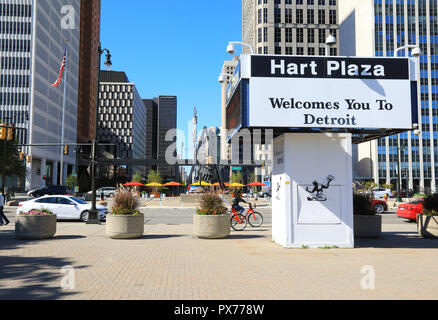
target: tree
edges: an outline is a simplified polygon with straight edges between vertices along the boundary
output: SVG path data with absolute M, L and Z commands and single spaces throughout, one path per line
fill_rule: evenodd
M 233 173 L 231 179 L 231 183 L 236 183 L 243 184 L 243 177 L 241 172 L 239 170 L 237 173 Z
M 159 172 L 159 171 L 150 170 L 147 177 L 147 183 L 159 183 L 161 184 L 163 180 Z
M 0 176 L 3 182 L 2 185 L 2 189 L 4 192 L 5 182 L 5 178 L 13 176 L 23 176 L 25 173 L 25 168 L 24 161 L 20 161 L 19 157 L 19 149 L 14 145 L 19 143 L 15 141 L 0 140 Z
M 250 174 L 249 179 L 249 183 L 252 183 L 257 182 L 257 176 L 254 172 Z M 257 191 L 257 187 L 256 188 L 255 186 L 250 188 L 256 193 Z
M 133 181 L 135 181 L 141 183 L 143 182 L 143 178 L 141 173 L 140 172 L 136 172 L 133 176 Z
M 66 184 L 68 188 L 69 187 L 72 191 L 77 185 L 78 181 L 77 176 L 69 175 L 66 180 Z

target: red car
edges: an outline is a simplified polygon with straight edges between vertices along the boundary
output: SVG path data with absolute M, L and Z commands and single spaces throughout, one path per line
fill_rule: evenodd
M 388 207 L 386 202 L 381 200 L 373 200 L 372 203 L 372 208 L 377 214 L 381 214 L 385 212 L 386 211 L 388 211 Z
M 415 200 L 411 202 L 406 204 L 400 204 L 397 211 L 397 216 L 399 217 L 408 219 L 412 221 L 416 221 L 417 217 L 418 214 L 422 214 L 423 212 L 423 204 L 424 200 Z

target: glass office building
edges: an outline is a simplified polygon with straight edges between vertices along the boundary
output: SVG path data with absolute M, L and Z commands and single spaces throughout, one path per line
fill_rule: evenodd
M 420 135 L 415 135 L 413 131 L 385 138 L 359 146 L 359 163 L 367 157 L 371 158 L 369 171 L 359 169 L 358 176 L 371 179 L 380 184 L 392 184 L 396 187 L 398 176 L 403 189 L 411 189 L 417 192 L 430 192 L 436 190 L 436 178 L 438 154 L 437 142 L 438 126 L 438 66 L 437 53 L 438 33 L 437 12 L 438 0 L 376 0 L 372 1 L 354 0 L 341 0 L 339 4 L 341 28 L 341 55 L 371 56 L 386 57 L 412 55 L 412 48 L 401 49 L 396 53 L 396 49 L 408 45 L 415 45 L 421 49 L 418 91 L 418 123 L 420 130 Z M 363 150 L 370 150 L 368 154 Z M 401 159 L 399 168 L 399 154 Z

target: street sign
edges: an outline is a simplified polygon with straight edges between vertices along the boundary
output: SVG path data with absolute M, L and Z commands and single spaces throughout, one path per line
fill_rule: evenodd
M 242 167 L 232 167 L 232 171 L 242 171 Z

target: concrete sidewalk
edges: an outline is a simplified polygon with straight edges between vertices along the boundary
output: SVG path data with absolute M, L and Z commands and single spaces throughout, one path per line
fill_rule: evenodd
M 144 238 L 137 240 L 113 240 L 105 237 L 105 225 L 88 225 L 68 222 L 59 224 L 55 239 L 44 241 L 19 241 L 14 238 L 14 224 L 0 228 L 0 299 L 119 299 L 208 300 L 212 299 L 225 300 L 247 299 L 252 300 L 311 299 L 438 299 L 438 241 L 419 238 L 415 232 L 415 224 L 397 225 L 384 225 L 382 239 L 357 241 L 357 249 L 285 249 L 272 242 L 270 226 L 247 230 L 241 233 L 233 232 L 228 240 L 201 240 L 192 236 L 192 225 L 146 225 Z M 360 285 L 369 270 L 375 270 L 375 290 L 364 290 Z M 62 289 L 62 284 L 72 284 L 71 272 L 62 273 L 62 268 L 69 265 L 74 267 L 74 290 Z

